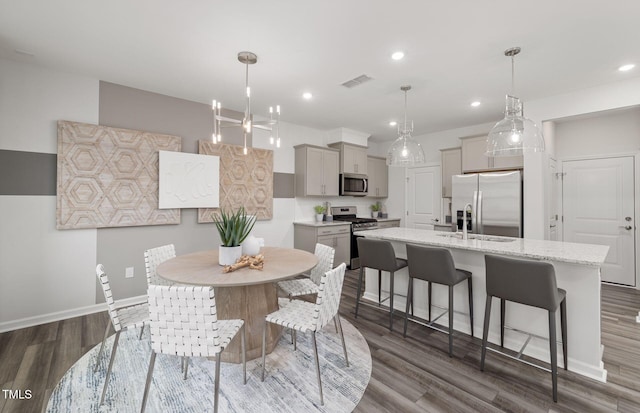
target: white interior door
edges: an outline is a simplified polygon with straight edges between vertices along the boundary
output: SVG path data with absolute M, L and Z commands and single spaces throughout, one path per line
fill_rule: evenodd
M 406 226 L 410 228 L 430 229 L 434 229 L 433 224 L 440 222 L 441 188 L 441 178 L 440 165 L 414 168 L 407 168 L 407 181 L 406 185 L 407 201 L 407 217 Z
M 582 160 L 563 161 L 563 195 L 564 241 L 571 242 L 608 245 L 610 249 L 602 269 L 602 280 L 626 285 L 635 286 L 635 240 L 634 159 L 630 156 Z

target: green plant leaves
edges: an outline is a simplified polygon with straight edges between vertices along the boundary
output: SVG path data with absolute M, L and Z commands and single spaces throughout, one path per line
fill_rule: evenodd
M 243 206 L 234 213 L 227 212 L 221 208 L 219 214 L 212 214 L 215 224 L 221 239 L 222 245 L 226 247 L 233 247 L 238 246 L 244 241 L 251 231 L 256 221 L 256 217 L 254 216 L 247 215 Z

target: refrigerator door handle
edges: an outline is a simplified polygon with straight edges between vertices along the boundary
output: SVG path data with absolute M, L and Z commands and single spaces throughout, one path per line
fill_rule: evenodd
M 482 219 L 483 196 L 482 191 L 478 191 L 476 210 L 476 223 L 478 227 L 478 228 L 476 232 L 478 234 L 484 234 Z
M 471 225 L 472 227 L 471 232 L 475 233 L 479 233 L 478 230 L 479 230 L 478 225 L 478 217 L 477 212 L 479 191 L 474 191 L 473 195 L 473 199 L 471 215 Z M 466 214 L 466 211 L 464 211 L 463 214 Z

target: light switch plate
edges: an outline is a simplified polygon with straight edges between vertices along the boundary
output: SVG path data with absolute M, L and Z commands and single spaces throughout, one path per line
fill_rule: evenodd
M 126 267 L 125 272 L 125 278 L 133 278 L 134 276 L 134 267 Z

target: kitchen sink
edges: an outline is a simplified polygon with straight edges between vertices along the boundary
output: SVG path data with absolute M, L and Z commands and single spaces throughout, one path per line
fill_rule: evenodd
M 474 240 L 478 240 L 496 242 L 512 242 L 516 240 L 515 238 L 496 236 L 477 234 L 468 234 L 468 239 Z M 462 239 L 463 233 L 440 233 L 436 236 L 455 238 Z

